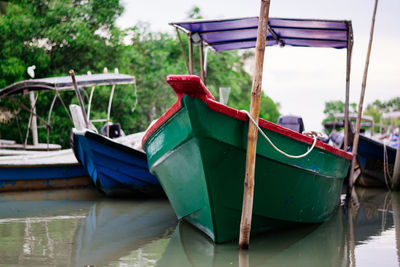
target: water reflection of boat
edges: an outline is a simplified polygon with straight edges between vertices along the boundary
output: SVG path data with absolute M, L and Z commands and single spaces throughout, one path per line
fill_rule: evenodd
M 271 233 L 267 235 L 254 237 L 251 242 L 251 248 L 247 255 L 238 255 L 237 243 L 229 243 L 221 245 L 213 244 L 210 240 L 189 224 L 184 221 L 179 223 L 161 259 L 156 265 L 159 266 L 262 266 L 344 266 L 346 261 L 345 252 L 345 232 L 342 217 L 342 211 L 340 209 L 332 219 L 322 224 L 316 224 L 300 228 Z
M 111 200 L 103 198 L 97 191 L 85 189 L 73 190 L 41 191 L 18 193 L 5 193 L 0 196 L 0 239 L 4 245 L 0 245 L 0 264 L 10 265 L 43 266 L 84 266 L 88 264 L 102 266 L 114 261 L 118 261 L 125 256 L 129 256 L 131 252 L 142 248 L 152 242 L 159 239 L 170 232 L 170 228 L 176 225 L 176 218 L 167 200 Z M 160 251 L 158 258 L 162 256 Z
M 110 262 L 119 260 L 122 257 L 128 255 L 134 250 L 139 249 L 148 244 L 161 238 L 169 233 L 172 227 L 175 227 L 177 219 L 167 200 L 149 200 L 143 201 L 133 200 L 125 201 L 127 200 L 111 201 L 110 200 L 98 202 L 92 206 L 87 217 L 83 221 L 76 233 L 75 238 L 76 245 L 72 253 L 73 266 L 84 266 L 88 265 L 99 266 L 103 266 Z
M 353 219 L 354 229 L 354 240 L 357 244 L 361 244 L 367 240 L 374 236 L 379 236 L 386 230 L 390 229 L 394 224 L 393 220 L 392 203 L 391 193 L 384 190 L 385 189 L 371 188 L 364 188 L 356 188 L 356 191 L 360 204 L 358 208 L 351 208 L 351 214 Z

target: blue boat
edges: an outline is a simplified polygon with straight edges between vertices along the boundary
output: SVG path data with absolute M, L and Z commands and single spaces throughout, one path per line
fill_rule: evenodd
M 382 186 L 387 185 L 389 188 L 391 185 L 391 181 L 390 177 L 392 176 L 393 172 L 397 149 L 380 141 L 361 135 L 359 136 L 358 153 L 357 158 L 360 169 L 360 174 L 356 180 L 358 184 L 365 186 Z
M 141 196 L 163 196 L 163 191 L 156 177 L 149 173 L 146 154 L 140 150 L 120 143 L 115 140 L 88 130 L 80 133 L 74 129 L 73 140 L 73 149 L 75 154 L 78 159 L 87 170 L 97 188 L 108 195 L 116 195 L 129 193 Z
M 75 158 L 71 149 L 65 149 L 65 150 L 45 152 L 37 152 L 28 155 L 12 156 L 8 156 L 0 157 L 0 192 L 40 189 L 47 189 L 86 186 L 91 185 L 91 181 L 88 177 L 88 173 Z
M 98 189 L 108 195 L 116 195 L 151 196 L 153 197 L 164 196 L 163 190 L 157 178 L 150 173 L 148 167 L 146 154 L 141 148 L 141 141 L 144 133 L 138 133 L 129 135 L 125 135 L 119 123 L 114 123 L 110 122 L 110 116 L 112 101 L 116 84 L 133 84 L 136 91 L 135 80 L 133 76 L 121 74 L 108 74 L 108 79 L 100 85 L 112 85 L 108 107 L 107 118 L 105 119 L 90 120 L 90 107 L 94 89 L 93 84 L 89 99 L 87 115 L 85 108 L 81 105 L 70 105 L 70 109 L 74 125 L 72 132 L 72 145 L 75 156 L 81 163 L 87 171 L 92 180 Z M 92 123 L 93 121 L 100 122 L 106 122 L 99 133 Z M 77 98 L 83 103 L 79 90 L 76 90 Z

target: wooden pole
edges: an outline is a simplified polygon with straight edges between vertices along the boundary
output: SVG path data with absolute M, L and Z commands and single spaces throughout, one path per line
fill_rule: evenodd
M 110 95 L 108 108 L 107 115 L 107 137 L 109 137 L 109 130 L 110 116 L 112 104 L 113 96 L 115 89 L 115 84 L 113 84 L 112 87 L 111 93 Z
M 191 36 L 191 33 L 189 33 L 188 35 L 188 39 L 189 55 L 189 74 L 192 75 L 193 73 L 193 48 Z
M 344 134 L 345 132 L 344 139 L 344 149 L 347 151 L 348 146 L 349 142 L 348 138 L 349 138 L 348 132 L 349 130 L 349 101 L 350 81 L 351 60 L 352 50 L 352 44 L 353 46 L 352 39 L 352 31 L 351 22 L 347 22 L 349 25 L 349 30 L 347 38 L 347 56 L 346 77 L 346 83 L 345 104 L 345 108 L 344 113 L 345 117 Z
M 250 236 L 253 204 L 254 182 L 257 136 L 258 136 L 257 129 L 249 120 L 248 139 L 247 143 L 246 166 L 244 186 L 243 202 L 241 222 L 240 228 L 239 247 L 241 249 L 248 249 Z M 262 78 L 264 57 L 264 53 L 266 44 L 269 13 L 270 4 L 270 0 L 261 0 L 260 14 L 259 18 L 257 39 L 256 48 L 256 55 L 255 70 L 253 79 L 250 112 L 251 115 L 258 124 L 260 105 L 262 89 Z
M 353 179 L 355 164 L 356 166 L 358 146 L 360 132 L 361 118 L 362 114 L 364 97 L 365 93 L 367 78 L 369 63 L 369 59 L 370 57 L 373 38 L 374 29 L 376 13 L 377 9 L 378 0 L 376 0 L 375 3 L 372 20 L 369 43 L 367 53 L 362 84 L 361 93 L 358 108 L 358 113 L 356 123 L 356 130 L 352 148 L 353 158 L 351 166 L 349 180 L 349 184 L 347 192 L 347 196 L 349 197 L 353 188 L 353 183 L 354 183 Z
M 38 145 L 38 132 L 37 123 L 37 119 L 36 115 L 32 115 L 34 114 L 36 114 L 36 108 L 35 93 L 32 91 L 29 92 L 30 96 L 30 100 L 31 106 L 33 112 L 32 114 L 31 128 L 32 134 L 32 138 L 33 144 L 34 146 Z
M 176 31 L 179 41 L 181 49 L 184 59 L 186 68 L 187 68 L 188 73 L 190 73 L 190 70 L 187 58 L 186 53 L 184 49 L 183 44 L 178 28 L 174 28 L 176 29 Z
M 202 41 L 200 41 L 199 48 L 200 65 L 200 75 L 201 79 L 205 85 L 205 81 L 204 64 L 203 49 L 203 45 Z
M 400 137 L 398 140 L 398 144 L 397 148 L 396 157 L 395 161 L 393 174 L 392 189 L 395 190 L 399 190 L 400 188 Z
M 77 96 L 79 104 L 81 108 L 83 117 L 87 128 L 89 128 L 89 121 L 88 121 L 84 106 L 83 102 L 82 97 L 78 89 L 75 77 L 74 70 L 71 69 L 69 72 L 72 79 L 73 84 L 74 86 L 75 92 Z

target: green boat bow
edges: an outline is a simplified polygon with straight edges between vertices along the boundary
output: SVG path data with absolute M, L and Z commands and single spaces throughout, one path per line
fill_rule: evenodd
M 143 146 L 147 154 L 150 171 L 157 176 L 171 203 L 178 217 L 183 218 L 203 231 L 216 243 L 226 242 L 238 238 L 242 205 L 248 124 L 248 119 L 245 113 L 217 103 L 198 77 L 192 75 L 168 76 L 167 81 L 177 94 L 178 100 L 148 131 L 143 140 Z M 267 141 L 260 136 L 257 149 L 252 227 L 252 234 L 289 226 L 300 223 L 318 223 L 329 219 L 339 205 L 341 189 L 352 158 L 351 154 L 318 141 L 312 151 L 305 157 L 299 159 L 289 158 L 276 151 Z M 264 120 L 260 120 L 259 125 L 267 136 L 285 152 L 296 155 L 302 154 L 308 150 L 314 140 L 308 137 Z

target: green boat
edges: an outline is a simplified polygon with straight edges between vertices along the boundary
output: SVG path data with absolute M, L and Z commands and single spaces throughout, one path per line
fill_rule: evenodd
M 206 74 L 203 60 L 201 64 L 201 79 L 193 75 L 173 75 L 167 77 L 167 82 L 177 94 L 177 101 L 146 133 L 143 139 L 143 147 L 146 152 L 150 171 L 157 176 L 179 219 L 184 219 L 205 233 L 217 244 L 239 238 L 242 207 L 249 119 L 247 113 L 229 107 L 216 101 L 204 84 Z M 273 147 L 260 135 L 257 148 L 255 175 L 255 187 L 251 230 L 253 234 L 301 224 L 318 223 L 328 220 L 339 206 L 341 190 L 353 156 L 349 153 L 319 141 L 313 138 L 261 119 L 258 124 L 263 132 L 279 149 Z M 267 45 L 347 48 L 352 44 L 351 21 L 339 21 L 289 19 L 269 18 Z M 201 53 L 203 44 L 210 46 L 216 51 L 254 47 L 258 25 L 258 17 L 249 18 L 184 22 L 171 24 L 188 35 L 190 44 L 199 43 Z M 192 74 L 193 54 L 189 51 L 188 73 Z M 287 154 L 304 156 L 300 158 L 287 157 Z
M 241 215 L 248 126 L 248 117 L 245 113 L 216 102 L 199 77 L 191 75 L 167 76 L 167 81 L 177 94 L 178 100 L 146 133 L 143 143 L 147 154 L 150 171 L 157 176 L 171 203 L 178 217 L 183 218 L 203 231 L 216 243 L 226 242 L 238 238 Z M 252 233 L 262 232 L 299 223 L 318 223 L 329 219 L 339 205 L 342 185 L 348 171 L 352 155 L 317 140 L 313 150 L 306 157 L 299 159 L 288 158 L 275 150 L 260 136 L 257 148 L 254 201 L 252 225 Z M 297 155 L 305 152 L 313 142 L 313 138 L 301 134 L 261 119 L 258 123 L 267 136 L 285 152 Z

